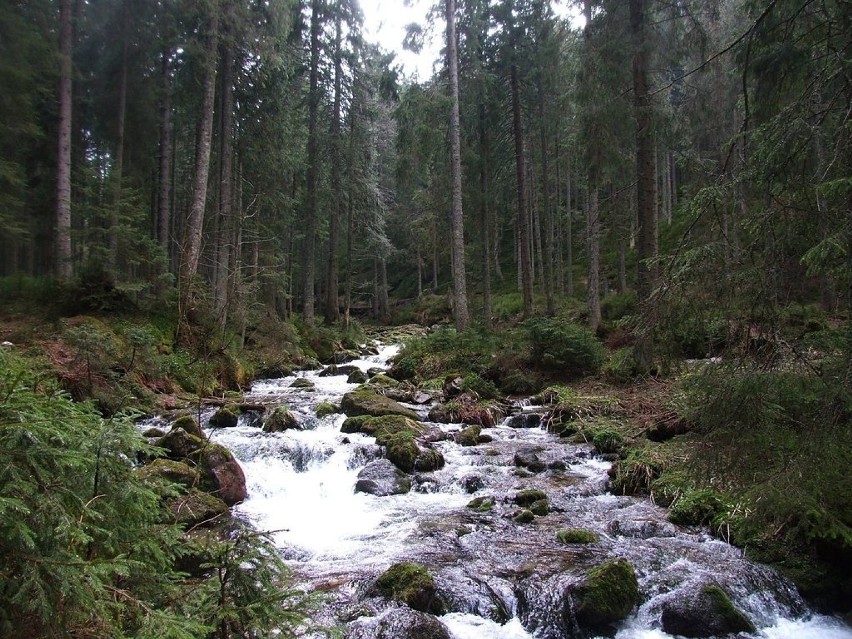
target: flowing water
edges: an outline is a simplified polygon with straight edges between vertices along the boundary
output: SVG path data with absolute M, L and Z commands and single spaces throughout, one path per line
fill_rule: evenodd
M 243 415 L 236 428 L 207 431 L 213 440 L 230 447 L 244 468 L 250 497 L 234 511 L 259 529 L 275 531 L 274 538 L 302 586 L 329 593 L 322 621 L 331 624 L 381 615 L 381 604 L 369 589 L 375 578 L 394 562 L 411 559 L 427 565 L 435 576 L 439 590 L 453 612 L 440 618 L 455 639 L 557 639 L 571 636 L 561 613 L 564 603 L 554 595 L 580 579 L 590 566 L 613 557 L 627 557 L 636 568 L 643 603 L 617 632 L 620 639 L 659 639 L 671 637 L 660 630 L 660 607 L 670 598 L 687 597 L 708 581 L 722 586 L 759 629 L 753 636 L 768 639 L 851 639 L 852 630 L 835 618 L 813 615 L 792 586 L 770 569 L 744 560 L 740 551 L 697 530 L 679 528 L 666 520 L 665 511 L 642 499 L 616 496 L 606 493 L 608 463 L 596 459 L 588 446 L 569 445 L 538 428 L 511 428 L 507 422 L 485 431 L 493 441 L 464 449 L 451 440 L 436 442 L 447 462 L 443 470 L 415 475 L 409 494 L 380 497 L 353 492 L 357 475 L 365 465 L 382 454 L 372 437 L 340 434 L 343 414 L 316 419 L 314 410 L 323 399 L 338 403 L 344 393 L 357 387 L 342 376 L 322 377 L 315 371 L 255 383 L 246 401 L 271 405 L 288 405 L 304 429 L 271 434 L 261 432 L 258 415 Z M 551 513 L 528 524 L 517 524 L 511 518 L 518 510 L 511 499 L 519 489 L 538 488 L 548 493 Z M 582 547 L 561 545 L 554 532 L 565 527 L 591 529 L 600 535 L 601 543 Z M 520 450 L 534 452 L 550 469 L 529 477 L 520 477 L 512 457 Z M 398 351 L 396 346 L 383 346 L 377 355 L 349 363 L 364 370 L 383 365 Z M 465 506 L 477 496 L 493 496 L 497 502 L 491 512 L 476 512 Z M 305 377 L 316 384 L 312 392 L 291 387 L 297 377 Z M 414 407 L 425 422 L 428 406 Z M 446 432 L 460 429 L 461 425 L 438 425 Z

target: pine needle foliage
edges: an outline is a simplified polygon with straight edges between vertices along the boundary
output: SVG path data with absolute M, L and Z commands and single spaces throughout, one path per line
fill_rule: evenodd
M 276 629 L 283 637 L 305 617 L 300 596 L 286 588 L 287 573 L 270 544 L 257 534 L 239 533 L 230 541 L 212 540 L 203 577 L 190 580 L 175 569 L 175 561 L 186 552 L 183 530 L 164 516 L 163 498 L 180 490 L 175 484 L 145 482 L 136 471 L 137 459 L 153 457 L 158 451 L 147 444 L 126 415 L 104 420 L 91 403 L 74 403 L 51 378 L 39 374 L 27 360 L 4 349 L 0 355 L 0 635 L 14 637 L 116 637 L 188 639 L 207 636 L 226 637 L 256 636 Z

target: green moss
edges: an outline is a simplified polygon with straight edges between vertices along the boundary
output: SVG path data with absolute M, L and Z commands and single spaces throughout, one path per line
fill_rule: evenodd
M 620 453 L 624 446 L 625 442 L 624 438 L 618 431 L 606 426 L 599 426 L 588 429 L 591 436 L 591 440 L 596 449 L 603 454 L 607 454 Z
M 344 395 L 341 404 L 342 411 L 349 417 L 364 415 L 375 416 L 400 415 L 413 419 L 417 419 L 417 415 L 414 411 L 403 406 L 397 402 L 365 387 L 360 387 L 357 389 Z
M 368 382 L 370 385 L 375 386 L 382 388 L 395 388 L 399 386 L 399 382 L 395 379 L 392 378 L 387 375 L 382 373 L 383 374 L 378 374 L 370 378 Z
M 291 384 L 291 388 L 304 390 L 309 392 L 315 390 L 315 384 L 311 381 L 305 378 L 299 377 Z
M 478 425 L 474 425 L 463 429 L 456 433 L 455 438 L 456 443 L 462 446 L 474 446 L 478 444 L 478 439 L 481 433 L 481 427 Z
M 556 536 L 557 540 L 565 544 L 592 544 L 599 543 L 600 539 L 598 535 L 592 531 L 584 529 L 562 529 L 556 532 Z
M 287 406 L 280 406 L 275 408 L 265 421 L 263 427 L 263 432 L 271 433 L 282 432 L 289 429 L 300 429 L 297 419 Z
M 145 479 L 162 479 L 191 488 L 197 486 L 200 480 L 200 476 L 198 472 L 187 464 L 183 462 L 162 458 L 158 458 L 138 470 L 139 477 Z
M 433 577 L 423 565 L 411 562 L 403 562 L 392 565 L 376 581 L 377 590 L 384 596 L 407 605 L 412 609 L 427 613 L 442 614 L 445 610 L 445 606 L 436 593 L 436 586 Z
M 363 415 L 359 416 L 346 418 L 341 426 L 341 432 L 348 434 L 362 432 L 363 425 L 369 420 L 374 418 L 367 415 Z
M 237 426 L 238 420 L 239 408 L 235 411 L 229 405 L 218 409 L 214 415 L 210 419 L 210 426 L 216 428 L 231 428 Z
M 521 524 L 531 523 L 535 518 L 535 514 L 531 510 L 525 509 L 513 517 L 513 521 L 516 523 Z
M 534 502 L 529 506 L 529 510 L 534 514 L 541 517 L 547 515 L 550 511 L 549 507 L 549 503 L 547 499 L 542 499 Z
M 173 423 L 171 427 L 172 430 L 179 428 L 183 428 L 188 433 L 197 437 L 203 437 L 203 432 L 197 420 L 192 415 L 180 415 Z
M 224 501 L 208 493 L 196 489 L 192 489 L 185 494 L 169 499 L 167 503 L 167 507 L 175 522 L 188 528 L 201 525 L 211 525 L 224 514 L 228 512 L 228 508 Z
M 724 626 L 732 633 L 743 632 L 751 633 L 755 632 L 755 628 L 751 621 L 739 610 L 734 606 L 727 593 L 721 588 L 715 585 L 708 585 L 703 587 L 701 592 L 711 603 L 714 612 L 714 616 L 719 617 Z
M 315 413 L 318 418 L 322 418 L 329 415 L 335 414 L 340 412 L 340 408 L 334 404 L 327 401 L 323 401 L 315 408 Z
M 543 491 L 536 489 L 524 489 L 517 493 L 514 498 L 514 502 L 520 506 L 524 507 L 528 507 L 535 502 L 542 500 L 547 500 L 547 495 Z
M 481 496 L 473 499 L 467 504 L 467 508 L 480 512 L 487 512 L 492 510 L 495 504 L 495 498 L 488 496 Z
M 574 593 L 576 619 L 581 626 L 595 629 L 618 621 L 626 617 L 633 609 L 639 598 L 638 581 L 632 564 L 624 558 L 617 558 L 599 565 L 590 570 L 585 581 Z
M 669 521 L 679 525 L 703 525 L 711 523 L 724 509 L 724 505 L 720 496 L 717 492 L 710 489 L 688 490 L 674 502 L 668 514 Z

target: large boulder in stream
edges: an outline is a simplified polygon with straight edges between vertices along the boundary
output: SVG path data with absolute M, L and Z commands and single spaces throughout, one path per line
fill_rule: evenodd
M 361 492 L 381 497 L 392 495 L 409 493 L 411 486 L 411 478 L 396 467 L 388 459 L 378 459 L 367 464 L 358 474 L 354 492 Z
M 404 607 L 390 609 L 375 617 L 361 618 L 351 623 L 345 635 L 345 639 L 453 639 L 446 627 L 434 616 Z
M 342 399 L 341 406 L 344 413 L 349 417 L 365 415 L 377 417 L 389 415 L 400 415 L 416 421 L 418 415 L 412 410 L 403 406 L 397 402 L 368 388 L 361 387 L 353 391 L 345 394 Z
M 227 504 L 231 506 L 244 501 L 247 496 L 246 480 L 243 470 L 230 451 L 222 445 L 206 441 L 204 446 L 189 457 L 194 462 L 201 473 L 204 487 Z
M 359 432 L 376 437 L 377 444 L 385 447 L 387 459 L 403 472 L 410 473 L 416 471 L 429 472 L 444 466 L 444 456 L 428 442 L 429 431 L 425 426 L 410 418 L 398 415 L 387 415 L 380 417 L 357 416 L 348 418 L 340 429 L 345 433 Z
M 413 609 L 422 612 L 437 614 L 442 614 L 445 610 L 445 605 L 438 595 L 434 579 L 425 566 L 412 562 L 399 562 L 390 567 L 376 580 L 376 588 L 381 595 L 404 604 Z
M 183 427 L 178 427 L 173 429 L 168 433 L 156 441 L 155 445 L 164 449 L 170 459 L 180 461 L 188 458 L 205 445 L 205 440 L 200 437 L 189 433 Z
M 638 581 L 632 564 L 624 558 L 617 558 L 599 565 L 590 570 L 585 580 L 570 593 L 573 600 L 575 620 L 580 627 L 597 632 L 606 632 L 614 624 L 627 617 L 639 601 Z
M 733 635 L 742 632 L 751 633 L 755 631 L 754 625 L 740 610 L 735 607 L 727 593 L 716 584 L 703 584 L 696 590 L 685 592 L 679 592 L 665 601 L 662 605 L 661 621 L 664 631 L 670 634 L 696 638 Z

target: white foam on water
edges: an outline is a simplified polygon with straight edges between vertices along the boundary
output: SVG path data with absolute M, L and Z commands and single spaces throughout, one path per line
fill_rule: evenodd
M 450 613 L 439 618 L 446 625 L 454 639 L 533 639 L 533 636 L 524 629 L 519 619 L 515 618 L 503 625 L 475 615 L 460 613 Z

